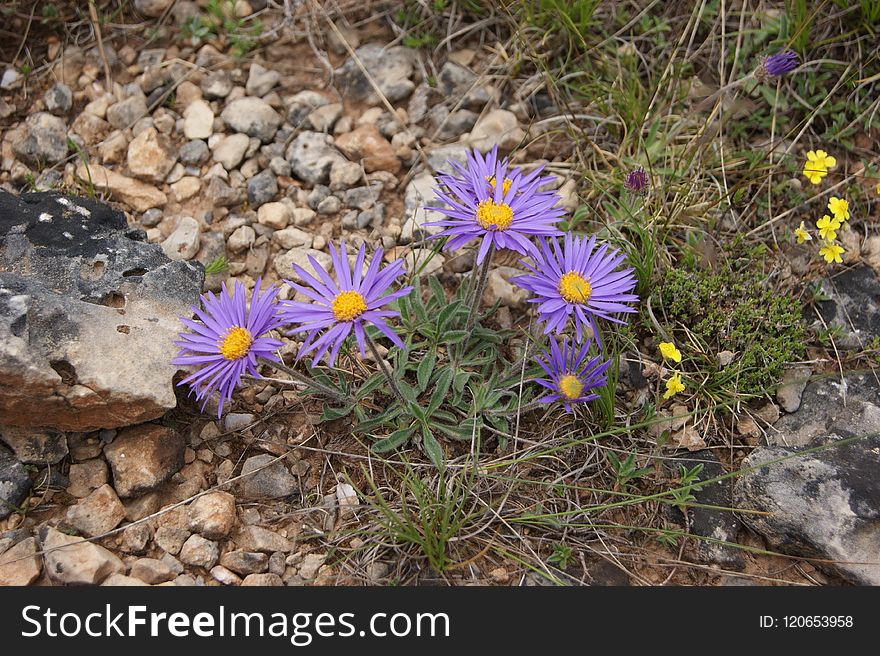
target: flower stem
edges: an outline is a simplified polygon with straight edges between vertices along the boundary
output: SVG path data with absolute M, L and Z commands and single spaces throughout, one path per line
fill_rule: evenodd
M 386 363 L 380 356 L 375 344 L 372 339 L 366 331 L 364 331 L 364 337 L 370 351 L 386 379 L 392 391 L 399 401 L 407 408 L 408 402 L 401 391 L 392 374 L 387 367 Z
M 298 372 L 282 363 L 265 358 L 260 357 L 256 360 L 261 364 L 270 366 L 289 375 L 295 381 L 310 387 L 316 388 L 328 396 L 344 403 L 349 403 L 353 400 L 343 393 Z
M 470 331 L 474 324 L 478 313 L 482 297 L 486 284 L 491 263 L 494 253 L 494 246 L 490 246 L 487 254 L 482 264 L 476 286 L 474 290 L 474 295 L 471 301 L 468 316 L 464 331 Z

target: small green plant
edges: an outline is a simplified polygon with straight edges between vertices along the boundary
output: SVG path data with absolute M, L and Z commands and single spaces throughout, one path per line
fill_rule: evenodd
M 548 563 L 556 564 L 561 569 L 566 569 L 573 557 L 573 551 L 571 547 L 561 542 L 558 542 L 553 544 L 553 550 L 551 554 L 547 559 Z
M 263 33 L 263 24 L 258 20 L 248 21 L 235 15 L 235 9 L 233 0 L 209 0 L 205 6 L 205 14 L 197 14 L 188 18 L 181 27 L 181 35 L 194 46 L 211 39 L 222 37 L 228 40 L 230 45 L 230 52 L 236 59 L 244 56 L 257 45 L 259 36 Z
M 615 490 L 628 493 L 633 489 L 632 483 L 637 480 L 642 478 L 651 472 L 653 468 L 647 467 L 638 468 L 637 464 L 635 452 L 629 453 L 625 459 L 621 460 L 614 451 L 607 451 L 607 458 L 612 468 L 615 478 Z
M 205 274 L 208 275 L 225 273 L 229 267 L 228 261 L 225 255 L 220 255 L 205 266 Z
M 692 492 L 699 491 L 702 487 L 699 483 L 699 477 L 703 469 L 703 464 L 699 463 L 690 468 L 683 465 L 679 465 L 679 478 L 677 486 L 670 493 L 673 505 L 680 509 L 684 509 L 695 500 Z
M 738 260 L 722 259 L 715 270 L 697 268 L 695 264 L 676 266 L 667 271 L 659 294 L 669 333 L 682 332 L 681 344 L 694 341 L 701 347 L 694 357 L 702 374 L 728 388 L 728 392 L 749 395 L 759 394 L 779 381 L 785 364 L 803 357 L 806 339 L 806 328 L 802 316 L 802 304 L 791 295 L 775 289 L 755 267 L 756 253 L 750 253 Z M 717 364 L 717 354 L 725 351 L 733 352 L 737 357 L 732 365 L 722 368 Z

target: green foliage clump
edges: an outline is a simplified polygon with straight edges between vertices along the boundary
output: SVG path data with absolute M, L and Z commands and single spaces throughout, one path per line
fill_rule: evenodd
M 718 270 L 671 268 L 667 273 L 660 293 L 663 311 L 673 330 L 686 328 L 704 350 L 707 365 L 714 364 L 717 352 L 730 351 L 736 355 L 733 363 L 718 374 L 734 385 L 737 392 L 749 395 L 761 394 L 780 380 L 785 363 L 798 360 L 803 356 L 806 333 L 801 302 L 789 294 L 781 292 L 768 284 L 761 272 L 748 268 L 737 269 L 726 263 L 721 263 Z M 679 341 L 687 345 L 687 338 Z

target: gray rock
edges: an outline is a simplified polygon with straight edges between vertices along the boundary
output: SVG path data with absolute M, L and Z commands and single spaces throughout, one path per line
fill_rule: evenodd
M 163 182 L 176 163 L 177 155 L 166 136 L 161 134 L 153 127 L 149 127 L 138 134 L 129 144 L 127 154 L 127 162 L 130 172 L 136 177 L 149 181 L 159 183 Z
M 72 497 L 82 498 L 88 496 L 93 490 L 97 489 L 103 485 L 108 481 L 108 469 L 104 459 L 94 458 L 81 463 L 77 463 L 71 464 L 68 475 L 70 483 L 67 491 Z
M 377 203 L 371 208 L 360 212 L 357 217 L 355 226 L 359 229 L 364 229 L 371 226 L 377 228 L 382 226 L 385 216 L 385 203 Z
M 417 53 L 409 48 L 398 46 L 386 48 L 376 42 L 359 47 L 355 53 L 378 87 L 387 100 L 393 103 L 404 99 L 411 94 L 416 85 L 409 79 L 413 71 L 413 62 Z M 344 96 L 378 105 L 380 99 L 354 59 L 350 58 L 335 72 L 335 79 Z
M 266 553 L 243 551 L 245 550 L 236 550 L 224 553 L 220 560 L 220 564 L 239 575 L 245 576 L 251 574 L 256 574 L 266 572 L 268 568 L 269 557 Z
M 200 223 L 191 216 L 181 216 L 178 221 L 176 228 L 162 243 L 163 252 L 170 260 L 190 260 L 198 253 L 200 246 Z
M 331 103 L 313 110 L 307 117 L 307 122 L 313 130 L 320 132 L 328 132 L 332 130 L 338 119 L 342 116 L 344 106 L 340 103 Z
M 21 137 L 13 143 L 13 152 L 26 163 L 36 166 L 42 166 L 48 163 L 56 163 L 62 161 L 68 154 L 67 128 L 63 120 L 45 111 L 29 115 L 25 121 L 24 130 Z
M 215 71 L 204 77 L 200 84 L 200 87 L 205 97 L 209 99 L 216 99 L 225 98 L 232 90 L 233 84 L 228 71 Z
M 213 148 L 212 153 L 214 161 L 218 162 L 228 171 L 235 169 L 241 163 L 250 144 L 250 140 L 246 134 L 232 134 L 221 139 Z
M 271 170 L 267 169 L 250 178 L 247 182 L 247 191 L 248 201 L 251 208 L 255 209 L 264 204 L 273 200 L 278 192 L 278 188 L 275 174 Z
M 290 124 L 296 127 L 300 127 L 304 120 L 315 110 L 323 106 L 330 104 L 331 100 L 325 96 L 317 92 L 309 90 L 304 90 L 299 92 L 287 100 L 288 111 L 287 115 L 287 119 Z
M 442 105 L 438 105 L 430 112 L 432 128 L 437 131 L 437 138 L 443 141 L 457 139 L 462 135 L 469 132 L 474 126 L 478 118 L 478 114 L 469 110 L 465 109 L 458 110 L 451 113 Z
M 850 581 L 863 585 L 880 585 L 880 566 L 876 565 L 880 544 L 880 479 L 876 476 L 880 466 L 880 436 L 875 435 L 842 445 L 833 445 L 822 451 L 807 453 L 798 448 L 772 447 L 756 449 L 743 463 L 744 468 L 758 467 L 740 477 L 735 488 L 735 507 L 749 511 L 742 513 L 741 520 L 766 538 L 773 549 L 800 556 L 811 556 L 834 561 L 831 567 Z
M 289 177 L 291 174 L 292 170 L 288 161 L 281 156 L 275 156 L 270 159 L 269 167 L 275 175 Z
M 72 91 L 68 86 L 61 83 L 57 83 L 44 93 L 44 101 L 48 110 L 53 114 L 62 116 L 67 114 L 70 110 L 72 106 Z
M 317 184 L 307 196 L 307 202 L 310 208 L 317 211 L 317 209 L 320 203 L 331 194 L 330 188 L 322 184 Z
M 180 551 L 180 560 L 184 563 L 193 566 L 209 569 L 216 564 L 219 557 L 219 551 L 217 543 L 206 539 L 196 534 L 192 534 L 183 545 Z
M 381 191 L 381 184 L 373 186 L 365 186 L 353 188 L 346 191 L 343 198 L 344 202 L 347 207 L 362 210 L 370 209 L 378 199 Z
M 439 204 L 434 193 L 435 179 L 430 173 L 424 172 L 410 181 L 405 191 L 404 198 L 404 216 L 407 217 L 403 226 L 400 239 L 402 243 L 410 243 L 411 241 L 423 239 L 429 236 L 437 234 L 444 229 L 439 226 L 425 226 L 426 223 L 444 219 L 446 216 L 435 210 L 427 210 L 426 206 Z
M 93 543 L 85 541 L 79 537 L 67 535 L 51 527 L 45 526 L 39 530 L 41 548 L 44 552 L 45 571 L 54 582 L 66 585 L 97 585 L 113 574 L 124 574 L 126 570 L 124 563 L 116 556 L 105 548 Z
M 327 135 L 321 133 L 309 131 L 302 131 L 291 143 L 285 154 L 287 160 L 291 165 L 293 175 L 303 181 L 313 184 L 326 184 L 329 180 L 331 168 L 338 162 L 347 162 L 343 155 L 329 144 Z
M 241 474 L 244 478 L 239 482 L 239 488 L 243 497 L 251 499 L 272 499 L 288 497 L 298 492 L 299 487 L 297 481 L 284 466 L 282 461 L 276 461 L 275 457 L 268 455 L 261 455 L 248 458 L 243 464 Z
M 232 188 L 217 176 L 212 175 L 209 179 L 206 191 L 206 196 L 213 205 L 229 207 L 237 205 L 241 203 L 243 199 L 243 195 L 240 190 Z
M 254 244 L 256 237 L 255 230 L 251 227 L 246 225 L 242 225 L 235 230 L 230 236 L 227 241 L 227 245 L 230 251 L 234 253 L 241 253 L 251 248 Z
M 342 202 L 337 196 L 328 196 L 319 203 L 317 207 L 317 212 L 320 214 L 329 215 L 338 213 L 342 207 Z
M 689 533 L 709 540 L 695 540 L 695 546 L 698 559 L 706 563 L 717 564 L 729 569 L 740 570 L 745 568 L 745 559 L 741 550 L 721 542 L 738 544 L 738 535 L 742 525 L 733 511 L 723 509 L 733 507 L 732 494 L 733 480 L 728 479 L 706 484 L 692 492 L 696 505 L 688 509 Z M 701 464 L 703 468 L 699 477 L 701 481 L 720 477 L 726 473 L 715 454 L 710 450 L 701 450 L 665 461 L 667 467 L 677 474 L 680 465 L 691 469 Z M 669 507 L 681 523 L 684 518 L 680 510 Z
M 774 430 L 767 433 L 768 443 L 772 446 L 796 447 L 825 442 L 831 434 L 846 436 L 880 433 L 880 385 L 871 372 L 859 374 L 848 374 L 842 383 L 839 377 L 831 377 L 810 383 L 803 392 L 800 411 L 781 417 L 774 425 Z
M 179 150 L 179 158 L 180 162 L 187 166 L 192 165 L 200 165 L 204 163 L 208 160 L 210 153 L 207 144 L 202 139 L 198 139 L 187 142 Z
M 260 526 L 254 525 L 248 525 L 239 529 L 233 538 L 236 545 L 241 549 L 249 551 L 257 551 L 265 553 L 273 553 L 277 552 L 288 553 L 293 550 L 294 545 L 292 541 L 275 532 Z
M 185 441 L 180 434 L 166 427 L 155 424 L 145 424 L 123 429 L 113 442 L 104 448 L 104 453 L 112 470 L 114 486 L 119 496 L 124 498 L 142 495 L 154 489 L 182 468 L 184 464 Z
M 315 578 L 319 570 L 326 561 L 327 555 L 323 554 L 310 553 L 305 555 L 299 569 L 299 576 L 306 580 L 311 580 Z
M 245 97 L 234 100 L 225 107 L 221 114 L 224 121 L 236 131 L 258 138 L 265 143 L 271 141 L 281 124 L 282 119 L 274 109 L 264 101 L 258 98 Z
M 0 519 L 5 518 L 21 505 L 27 497 L 31 489 L 32 483 L 23 465 L 8 451 L 0 446 Z
M 222 565 L 212 567 L 210 573 L 213 578 L 224 585 L 241 585 L 241 578 L 236 574 Z
M 312 234 L 294 227 L 289 227 L 275 231 L 272 236 L 272 240 L 280 245 L 284 249 L 292 249 L 301 246 L 311 246 L 313 239 Z
M 468 69 L 448 60 L 443 66 L 438 76 L 438 89 L 444 98 L 452 100 L 450 104 L 457 104 L 462 98 L 464 107 L 479 111 L 492 98 L 484 85 L 476 84 L 477 76 Z
M 123 130 L 134 125 L 140 119 L 148 114 L 148 110 L 146 99 L 141 95 L 136 95 L 116 103 L 108 107 L 106 115 L 108 123 L 116 129 Z
M 785 370 L 782 382 L 776 392 L 776 398 L 783 410 L 789 413 L 796 412 L 801 404 L 802 395 L 812 373 L 810 366 L 795 366 Z
M 257 63 L 252 63 L 250 67 L 248 79 L 246 85 L 246 91 L 249 96 L 263 97 L 275 86 L 279 83 L 281 76 L 279 72 L 272 70 L 266 68 Z
M 823 292 L 829 296 L 831 300 L 818 303 L 819 311 L 826 326 L 839 326 L 842 330 L 834 339 L 838 348 L 851 349 L 860 349 L 865 347 L 874 336 L 880 335 L 880 279 L 869 266 L 861 264 L 847 270 L 831 279 L 826 279 L 821 282 Z M 824 325 L 818 319 L 813 326 L 820 330 Z
M 525 139 L 525 132 L 519 125 L 516 115 L 505 109 L 494 109 L 480 117 L 473 129 L 465 140 L 467 144 L 482 152 L 487 152 L 497 145 L 500 151 L 508 152 L 518 146 Z
M 144 243 L 142 232 L 129 230 L 124 214 L 94 201 L 45 193 L 16 197 L 0 192 L 0 412 L 5 424 L 52 428 L 64 431 L 88 431 L 148 421 L 177 406 L 172 381 L 176 368 L 170 362 L 178 350 L 174 344 L 180 329 L 179 316 L 188 316 L 202 288 L 203 272 L 200 266 L 168 260 L 158 245 Z
M 313 272 L 313 268 L 308 258 L 311 256 L 327 271 L 332 263 L 331 256 L 327 253 L 310 248 L 301 247 L 292 249 L 278 254 L 273 261 L 274 267 L 279 277 L 289 279 L 302 284 L 303 282 L 293 268 L 292 264 L 296 264 L 309 272 Z
M 17 459 L 23 463 L 41 465 L 56 464 L 62 460 L 68 453 L 67 439 L 64 433 L 49 429 L 35 429 L 6 426 L 0 426 L 0 440 L 9 446 L 15 453 Z
M 66 516 L 71 525 L 86 536 L 95 537 L 113 530 L 121 523 L 125 516 L 125 509 L 113 488 L 109 485 L 105 484 L 80 501 L 76 505 L 69 508 Z

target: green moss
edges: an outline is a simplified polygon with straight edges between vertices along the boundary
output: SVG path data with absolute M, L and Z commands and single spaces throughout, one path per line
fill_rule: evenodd
M 759 394 L 779 383 L 784 364 L 803 358 L 806 330 L 802 317 L 802 303 L 791 295 L 775 289 L 761 272 L 748 268 L 752 263 L 738 271 L 727 262 L 721 262 L 717 270 L 671 268 L 666 274 L 660 293 L 664 316 L 679 345 L 688 344 L 684 328 L 706 349 L 701 361 L 695 357 L 697 366 L 711 377 L 706 386 L 719 383 L 726 388 L 729 382 L 739 394 Z M 735 360 L 723 370 L 715 365 L 716 355 L 724 350 L 735 353 Z

